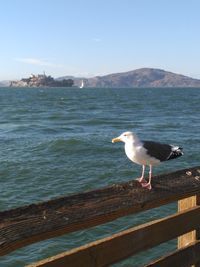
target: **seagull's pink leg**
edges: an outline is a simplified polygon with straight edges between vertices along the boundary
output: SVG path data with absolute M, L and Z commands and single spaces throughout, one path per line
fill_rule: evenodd
M 139 183 L 144 183 L 144 184 L 148 182 L 144 179 L 145 167 L 145 165 L 142 165 L 142 173 L 141 177 L 136 179 Z
M 142 187 L 144 187 L 150 190 L 152 189 L 151 183 L 152 175 L 152 165 L 150 165 L 149 175 L 149 179 L 148 183 L 142 183 Z

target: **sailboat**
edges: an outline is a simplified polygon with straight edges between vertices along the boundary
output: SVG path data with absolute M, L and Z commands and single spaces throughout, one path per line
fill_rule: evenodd
M 83 88 L 84 86 L 84 82 L 83 79 L 79 88 Z

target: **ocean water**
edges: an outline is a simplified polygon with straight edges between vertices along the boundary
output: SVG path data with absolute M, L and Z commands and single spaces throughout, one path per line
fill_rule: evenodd
M 128 181 L 140 175 L 141 167 L 130 162 L 125 156 L 123 144 L 112 144 L 110 140 L 127 130 L 135 131 L 141 139 L 150 140 L 156 140 L 182 146 L 185 153 L 183 157 L 165 163 L 156 168 L 154 173 L 168 172 L 183 168 L 199 165 L 200 95 L 200 89 L 193 88 L 187 89 L 176 88 L 111 89 L 48 88 L 28 89 L 0 88 L 0 141 L 1 145 L 0 156 L 0 207 L 1 211 L 62 196 L 108 186 L 114 183 Z M 163 207 L 125 217 L 109 223 L 87 230 L 73 233 L 31 245 L 1 257 L 0 266 L 5 267 L 20 267 L 25 265 L 109 235 L 128 228 L 175 212 L 177 207 L 175 203 Z M 139 266 L 147 261 L 176 248 L 176 239 L 152 249 L 139 254 L 112 266 L 119 267 Z

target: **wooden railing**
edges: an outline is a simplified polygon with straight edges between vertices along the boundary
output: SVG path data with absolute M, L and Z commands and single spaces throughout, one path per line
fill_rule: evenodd
M 29 267 L 56 267 L 60 266 L 79 267 L 99 267 L 111 265 L 135 254 L 158 245 L 171 239 L 178 238 L 178 248 L 174 252 L 144 266 L 160 267 L 173 266 L 173 267 L 200 266 L 200 242 L 199 238 L 200 234 L 200 166 L 191 168 L 157 176 L 153 180 L 153 189 L 150 191 L 141 187 L 136 180 L 121 184 L 117 184 L 101 189 L 56 199 L 41 203 L 18 208 L 11 210 L 0 212 L 0 255 L 5 255 L 17 249 L 39 241 L 54 237 L 79 230 L 85 229 L 108 222 L 120 217 L 139 212 L 177 201 L 179 209 L 175 214 L 140 225 L 96 241 L 29 265 Z

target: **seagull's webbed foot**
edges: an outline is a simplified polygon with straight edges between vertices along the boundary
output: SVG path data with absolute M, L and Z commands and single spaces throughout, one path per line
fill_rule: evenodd
M 151 183 L 147 182 L 149 183 L 145 182 L 147 183 L 141 183 L 142 187 L 146 188 L 150 190 L 152 189 Z
M 139 183 L 147 183 L 147 181 L 143 178 L 145 177 L 141 177 L 136 179 Z

